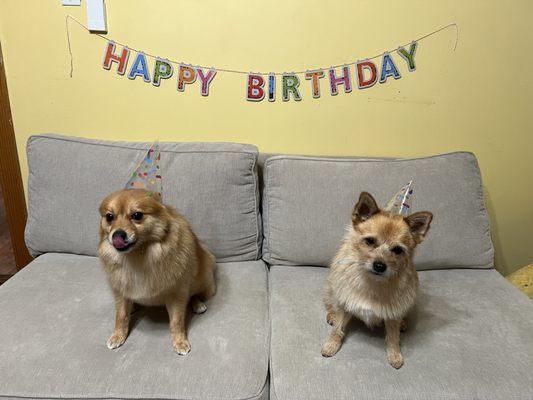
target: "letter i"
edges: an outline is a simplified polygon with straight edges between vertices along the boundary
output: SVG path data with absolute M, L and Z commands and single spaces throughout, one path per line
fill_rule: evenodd
M 270 102 L 274 102 L 275 100 L 275 88 L 276 84 L 275 75 L 272 73 L 268 75 L 268 80 L 269 84 L 268 89 L 268 101 Z

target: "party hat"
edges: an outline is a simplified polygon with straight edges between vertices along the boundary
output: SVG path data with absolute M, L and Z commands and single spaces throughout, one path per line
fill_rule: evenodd
M 147 190 L 150 196 L 154 196 L 160 200 L 161 200 L 162 190 L 162 184 L 161 173 L 159 164 L 160 158 L 160 153 L 159 144 L 156 142 L 151 146 L 143 160 L 138 165 L 132 174 L 130 179 L 126 185 L 126 189 L 143 189 Z
M 385 210 L 389 211 L 395 214 L 400 214 L 407 217 L 410 213 L 412 204 L 413 186 L 413 181 L 411 180 L 408 184 L 402 187 L 394 196 L 389 202 L 385 208 Z

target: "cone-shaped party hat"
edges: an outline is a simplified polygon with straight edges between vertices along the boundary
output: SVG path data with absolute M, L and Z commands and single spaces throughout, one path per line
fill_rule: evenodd
M 408 184 L 402 187 L 394 196 L 389 202 L 385 208 L 385 210 L 392 212 L 390 213 L 400 214 L 404 216 L 408 216 L 410 214 L 412 205 L 413 185 L 412 179 Z
M 161 172 L 159 164 L 160 158 L 160 153 L 159 144 L 156 142 L 151 146 L 143 160 L 139 164 L 132 174 L 130 179 L 126 185 L 126 189 L 145 189 L 149 195 L 161 200 L 162 190 L 162 185 Z

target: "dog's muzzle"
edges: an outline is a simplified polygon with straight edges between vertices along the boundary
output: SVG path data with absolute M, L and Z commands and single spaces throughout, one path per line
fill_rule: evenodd
M 116 250 L 120 251 L 124 251 L 128 250 L 131 246 L 135 244 L 135 242 L 130 240 L 130 239 L 125 231 L 121 229 L 117 229 L 112 235 L 112 244 Z
M 383 262 L 379 261 L 374 261 L 372 265 L 372 272 L 377 275 L 383 275 L 387 269 L 387 265 Z

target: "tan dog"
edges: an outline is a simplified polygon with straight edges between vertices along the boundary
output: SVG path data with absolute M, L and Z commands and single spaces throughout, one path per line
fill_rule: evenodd
M 98 253 L 115 297 L 116 313 L 115 330 L 106 343 L 109 349 L 114 349 L 125 343 L 129 330 L 129 318 L 133 303 L 144 305 L 165 305 L 169 315 L 172 340 L 175 351 L 182 355 L 187 354 L 190 350 L 186 329 L 186 312 L 189 299 L 194 313 L 202 313 L 206 311 L 206 306 L 202 301 L 211 298 L 216 292 L 214 273 L 215 258 L 197 239 L 186 220 L 172 208 L 164 205 L 144 190 L 135 190 L 121 190 L 113 193 L 104 199 L 99 208 L 101 217 Z
M 327 321 L 334 327 L 322 348 L 322 355 L 328 357 L 333 356 L 340 349 L 346 326 L 352 316 L 357 317 L 370 327 L 385 323 L 388 361 L 395 368 L 400 368 L 404 362 L 400 350 L 400 331 L 403 327 L 403 320 L 409 310 L 414 304 L 419 283 L 417 273 L 412 261 L 413 253 L 416 246 L 422 242 L 429 228 L 433 215 L 429 212 L 418 212 L 406 217 L 380 209 L 370 194 L 362 192 L 352 214 L 352 221 L 341 247 L 331 264 L 331 270 L 326 283 L 325 303 L 327 311 Z

